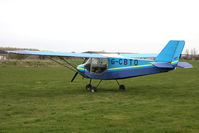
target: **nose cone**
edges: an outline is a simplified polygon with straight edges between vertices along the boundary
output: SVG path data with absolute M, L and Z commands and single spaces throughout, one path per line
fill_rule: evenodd
M 79 64 L 77 68 L 78 70 L 79 71 L 83 72 L 84 70 L 84 65 L 82 63 L 80 66 Z
M 77 70 L 78 68 L 79 75 L 80 73 L 83 77 L 88 78 L 90 77 L 86 74 L 86 71 L 84 67 L 84 64 L 80 64 L 82 65 L 78 65 Z

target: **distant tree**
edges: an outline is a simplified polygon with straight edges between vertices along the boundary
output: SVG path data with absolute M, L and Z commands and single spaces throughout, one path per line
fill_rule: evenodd
M 190 58 L 189 55 L 190 57 L 189 53 L 189 49 L 186 49 L 185 52 L 185 59 L 189 59 Z
M 34 49 L 24 48 L 20 48 L 6 47 L 0 47 L 0 50 L 3 51 L 9 51 L 22 50 L 27 50 L 36 51 L 40 51 L 38 49 Z M 27 55 L 22 55 L 12 54 L 8 54 L 7 58 L 8 56 L 8 59 L 15 59 L 20 60 L 24 59 L 28 57 Z
M 197 53 L 196 49 L 194 48 L 192 49 L 191 50 L 191 59 L 194 60 L 196 59 Z

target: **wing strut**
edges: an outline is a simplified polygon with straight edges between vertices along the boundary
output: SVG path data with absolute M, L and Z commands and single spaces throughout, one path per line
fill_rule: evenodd
M 75 74 L 72 79 L 71 82 L 73 82 L 76 77 L 78 75 L 78 73 L 81 73 L 81 74 L 86 76 L 85 74 L 79 71 L 78 71 L 78 69 L 76 68 L 76 66 L 67 61 L 65 58 L 62 57 L 59 57 L 62 60 L 67 63 L 69 66 L 63 64 L 63 63 L 60 63 L 59 61 L 57 61 L 51 57 L 48 57 L 51 60 L 75 72 Z M 85 62 L 86 59 L 85 58 L 83 63 Z M 69 66 L 71 66 L 70 68 Z M 72 68 L 71 67 L 72 67 Z
M 68 66 L 61 63 L 57 61 L 51 57 L 48 57 L 49 59 L 65 67 L 75 72 L 79 72 L 78 71 L 73 69 Z
M 74 68 L 77 72 L 77 70 L 76 66 L 75 66 L 69 62 L 64 58 L 63 57 L 59 57 L 60 59 L 64 61 L 69 65 L 72 67 L 73 67 L 73 70 Z

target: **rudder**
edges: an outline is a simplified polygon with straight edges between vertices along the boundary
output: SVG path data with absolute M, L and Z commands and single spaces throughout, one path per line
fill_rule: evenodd
M 185 44 L 185 41 L 180 41 L 172 40 L 168 42 L 168 43 L 156 58 L 155 61 L 158 62 L 171 62 L 179 60 L 181 54 Z

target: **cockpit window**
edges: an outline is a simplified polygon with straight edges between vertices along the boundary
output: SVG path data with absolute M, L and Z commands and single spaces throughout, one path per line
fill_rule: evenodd
M 101 74 L 107 70 L 108 66 L 108 59 L 94 58 L 89 58 L 87 62 L 86 62 L 84 67 L 92 74 Z

